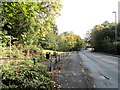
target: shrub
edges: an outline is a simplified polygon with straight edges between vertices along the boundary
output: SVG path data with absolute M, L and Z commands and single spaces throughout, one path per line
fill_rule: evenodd
M 20 50 L 14 45 L 12 45 L 11 48 L 11 59 L 12 57 L 17 58 L 23 58 L 24 57 L 24 53 Z M 4 47 L 2 51 L 2 52 L 1 56 L 4 57 L 10 57 L 10 47 Z
M 52 86 L 52 84 L 49 74 L 47 72 L 47 67 L 46 67 L 43 65 L 39 63 L 38 63 L 34 65 L 33 64 L 30 60 L 30 62 L 28 61 L 21 61 L 23 62 L 19 62 L 15 64 L 10 63 L 8 64 L 13 66 L 8 68 L 5 65 L 4 68 L 2 70 L 2 80 L 1 84 L 2 90 L 10 89 L 14 90 L 13 89 L 21 90 L 25 89 L 26 90 L 37 90 L 41 89 L 46 90 L 51 90 Z

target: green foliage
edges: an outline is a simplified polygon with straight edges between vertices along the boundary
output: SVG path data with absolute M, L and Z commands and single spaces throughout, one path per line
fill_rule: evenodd
M 81 40 L 80 36 L 77 35 L 72 32 L 65 32 L 61 34 L 60 33 L 58 40 L 58 42 L 59 50 L 66 51 L 75 51 L 73 50 L 77 51 L 81 49 L 82 44 L 82 40 Z
M 2 23 L 2 33 L 3 37 L 7 34 L 12 36 L 12 37 L 17 39 L 17 41 L 21 44 L 33 45 L 37 45 L 37 47 L 39 47 L 43 44 L 44 44 L 46 36 L 50 30 L 52 32 L 56 31 L 52 29 L 56 29 L 54 24 L 55 24 L 56 17 L 60 15 L 60 10 L 62 6 L 60 1 L 56 1 L 52 2 L 51 1 L 47 2 L 21 2 L 17 1 L 19 2 L 3 2 L 1 6 L 0 12 L 3 12 L 1 13 L 2 19 L 1 17 Z M 3 42 L 7 43 L 5 41 L 5 40 Z M 13 38 L 12 41 L 14 40 Z
M 23 58 L 24 57 L 24 53 L 14 45 L 12 45 L 11 48 L 11 58 L 15 57 L 16 58 Z M 0 55 L 3 57 L 10 57 L 10 47 L 4 47 L 0 48 L 2 49 L 0 53 L 2 53 Z
M 2 33 L 3 41 L 1 41 L 7 45 L 5 46 L 9 46 L 9 44 L 6 44 L 10 41 L 6 38 L 5 39 L 5 35 L 10 35 L 12 40 L 12 45 L 15 43 L 16 46 L 12 46 L 12 53 L 12 57 L 22 57 L 26 56 L 33 57 L 38 57 L 38 54 L 40 54 L 41 50 L 44 49 L 64 51 L 80 50 L 82 45 L 82 41 L 80 37 L 72 32 L 66 32 L 60 35 L 58 35 L 58 29 L 56 23 L 55 25 L 56 18 L 60 15 L 60 11 L 62 7 L 61 1 L 60 0 L 58 1 L 54 0 L 52 3 L 51 1 L 45 2 L 41 2 L 43 1 L 37 2 L 19 2 L 21 1 L 15 2 L 4 2 L 1 4 L 1 8 L 0 10 L 2 17 Z M 6 56 L 9 56 L 9 52 L 7 48 L 6 51 Z M 22 45 L 20 48 L 19 45 Z
M 63 52 L 50 50 L 43 50 L 43 53 L 46 54 L 47 52 L 51 52 L 50 53 L 52 56 L 54 52 L 58 53 L 58 55 L 61 54 L 66 53 L 68 52 Z
M 3 50 L 4 51 L 6 47 L 5 48 L 5 43 L 2 43 L 1 39 L 0 42 L 0 53 L 1 57 L 0 55 L 1 58 L 3 54 Z
M 115 28 L 116 24 L 107 22 L 106 20 L 104 23 L 100 25 L 96 25 L 91 31 L 87 33 L 86 42 L 90 44 L 91 46 L 92 47 L 93 47 L 95 51 L 100 51 L 110 53 L 114 53 L 115 51 Z M 117 27 L 117 33 L 118 31 L 117 39 L 117 43 L 119 44 L 120 40 L 119 42 L 120 34 L 119 36 L 120 31 L 120 27 L 119 29 L 120 24 L 118 24 Z M 120 50 L 116 50 L 119 52 L 117 52 L 119 55 L 120 52 L 118 51 Z M 117 49 L 118 49 L 119 49 L 119 45 L 117 47 Z
M 11 54 L 12 56 L 10 57 L 19 58 L 23 58 L 24 57 L 24 53 L 20 50 L 14 45 L 13 45 L 11 50 Z
M 9 69 L 8 66 L 2 65 L 3 66 L 2 73 L 2 82 L 0 83 L 3 90 L 8 89 L 6 90 L 11 89 L 15 89 L 20 90 L 18 89 L 22 90 L 24 89 L 37 90 L 41 89 L 46 90 L 51 90 L 52 86 L 52 81 L 51 83 L 50 77 L 47 72 L 47 68 L 43 65 L 39 63 L 38 63 L 35 65 L 33 65 L 33 62 L 29 61 L 20 61 L 16 63 L 14 62 L 9 62 Z
M 46 36 L 44 46 L 43 45 L 44 49 L 57 50 L 57 35 L 55 33 L 51 32 L 49 32 Z

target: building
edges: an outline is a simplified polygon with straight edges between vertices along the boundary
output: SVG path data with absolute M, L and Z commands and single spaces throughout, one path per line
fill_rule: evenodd
M 118 3 L 118 21 L 120 24 L 120 0 Z

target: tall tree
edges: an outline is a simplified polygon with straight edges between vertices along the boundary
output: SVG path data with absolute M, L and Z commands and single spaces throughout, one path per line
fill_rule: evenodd
M 80 36 L 77 35 L 72 32 L 65 32 L 59 35 L 59 45 L 58 45 L 60 49 L 60 50 L 67 51 L 75 51 L 80 50 L 82 45 L 82 41 L 80 37 Z
M 95 51 L 101 51 L 105 52 L 114 53 L 115 49 L 115 23 L 110 23 L 106 21 L 104 23 L 100 25 L 96 25 L 89 33 L 89 38 L 88 36 L 86 41 L 89 43 L 90 43 L 91 47 L 93 47 Z
M 0 9 L 2 13 L 2 30 L 3 34 L 7 34 L 10 35 L 15 38 L 21 43 L 32 44 L 41 45 L 40 41 L 41 42 L 44 41 L 44 40 L 46 36 L 49 31 L 52 31 L 53 27 L 53 25 L 55 22 L 56 17 L 60 15 L 60 11 L 61 7 L 62 6 L 60 1 L 56 1 L 52 2 L 3 2 L 2 5 L 1 9 Z

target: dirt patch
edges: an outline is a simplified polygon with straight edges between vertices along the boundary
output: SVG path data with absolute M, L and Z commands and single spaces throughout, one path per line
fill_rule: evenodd
M 56 69 L 50 72 L 51 78 L 53 82 L 53 86 L 52 90 L 58 90 L 58 87 L 57 89 L 58 85 L 56 79 L 55 79 L 60 72 L 61 68 L 62 70 L 63 64 L 60 64 L 55 68 Z

